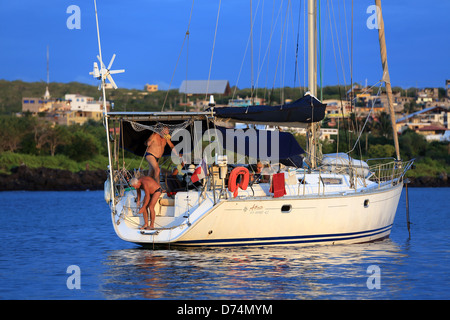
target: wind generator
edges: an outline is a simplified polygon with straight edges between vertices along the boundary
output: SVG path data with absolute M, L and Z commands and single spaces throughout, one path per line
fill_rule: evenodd
M 113 54 L 113 55 L 107 68 L 105 66 L 102 59 L 102 55 L 100 38 L 99 29 L 98 16 L 97 11 L 96 0 L 94 0 L 95 14 L 96 18 L 97 34 L 99 50 L 99 54 L 97 55 L 97 59 L 99 60 L 101 68 L 99 69 L 97 62 L 93 62 L 93 71 L 88 74 L 92 75 L 95 78 L 102 81 L 100 85 L 102 89 L 107 89 L 112 88 L 116 89 L 118 88 L 116 84 L 111 75 L 112 74 L 116 74 L 125 72 L 125 69 L 115 70 L 110 70 L 117 54 Z M 104 106 L 106 109 L 106 100 L 105 93 L 103 90 L 103 96 Z M 109 83 L 106 83 L 105 79 L 109 79 Z
M 101 59 L 100 55 L 96 55 L 100 63 L 101 67 L 99 70 L 97 62 L 94 62 L 94 64 L 93 71 L 88 74 L 93 75 L 94 78 L 101 80 L 107 90 L 108 89 L 112 88 L 116 89 L 118 88 L 116 84 L 111 75 L 112 74 L 116 74 L 125 72 L 125 70 L 123 69 L 115 70 L 111 70 L 112 65 L 117 54 L 113 54 L 112 58 L 107 68 L 106 68 Z M 108 79 L 110 83 L 105 83 L 103 80 Z

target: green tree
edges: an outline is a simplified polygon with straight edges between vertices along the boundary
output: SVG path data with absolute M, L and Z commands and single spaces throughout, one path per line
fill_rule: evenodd
M 379 158 L 394 157 L 395 155 L 395 150 L 394 146 L 390 145 L 372 145 L 374 146 L 370 146 L 368 153 L 369 158 Z
M 48 141 L 47 141 L 50 151 L 51 156 L 55 156 L 56 151 L 59 146 L 62 146 L 68 144 L 70 140 L 70 136 L 66 127 L 55 125 L 57 126 L 51 127 L 49 128 L 48 137 Z
M 93 136 L 97 142 L 98 150 L 99 154 L 101 154 L 107 156 L 107 148 L 106 133 L 105 128 L 102 121 L 97 121 L 90 119 L 88 121 L 83 124 L 80 128 L 84 133 L 87 133 Z
M 64 149 L 64 153 L 72 159 L 78 162 L 89 160 L 93 158 L 99 154 L 99 147 L 98 143 L 95 138 L 95 137 L 88 133 L 85 133 L 79 130 L 74 133 L 70 139 L 70 144 L 66 145 Z
M 430 143 L 429 143 L 425 152 L 425 155 L 433 159 L 442 161 L 444 163 L 450 164 L 450 143 L 448 142 L 442 142 L 434 141 Z
M 37 149 L 37 154 L 41 154 L 41 153 L 45 146 L 48 142 L 50 130 L 51 128 L 50 123 L 49 123 L 38 118 L 34 118 L 32 129 L 35 145 L 36 151 Z
M 2 123 L 0 126 L 0 152 L 7 151 L 15 152 L 20 146 L 20 143 L 23 135 L 20 131 L 16 130 L 15 129 L 11 124 L 7 123 Z
M 428 145 L 426 140 L 424 136 L 418 134 L 411 130 L 406 130 L 399 138 L 399 142 L 402 158 L 409 159 L 416 158 L 420 156 L 424 156 Z
M 0 151 L 8 151 L 15 152 L 21 149 L 22 144 L 22 140 L 29 130 L 30 125 L 32 120 L 31 118 L 23 117 L 20 118 L 8 116 L 2 116 L 0 119 Z

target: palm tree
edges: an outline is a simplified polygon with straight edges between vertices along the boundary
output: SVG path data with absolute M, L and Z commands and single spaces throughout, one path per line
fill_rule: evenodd
M 392 136 L 392 129 L 391 125 L 390 116 L 389 114 L 383 111 L 378 116 L 377 123 L 376 121 L 375 127 L 379 132 L 379 134 L 386 138 L 388 138 Z

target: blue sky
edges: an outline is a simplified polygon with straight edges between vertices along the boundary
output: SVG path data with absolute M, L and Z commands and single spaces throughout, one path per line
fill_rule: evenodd
M 193 5 L 188 52 L 186 42 L 182 48 L 193 1 L 189 0 L 97 0 L 104 63 L 108 64 L 114 52 L 117 56 L 112 69 L 126 69 L 125 74 L 118 74 L 114 78 L 119 87 L 143 89 L 145 83 L 158 84 L 162 89 L 178 88 L 184 79 L 208 79 L 219 0 L 196 0 Z M 50 82 L 77 81 L 94 85 L 98 83 L 89 74 L 98 51 L 93 0 L 46 0 L 42 1 L 20 0 L 0 1 L 0 80 L 46 81 L 46 46 L 50 47 Z M 443 87 L 446 79 L 450 79 L 450 0 L 383 0 L 382 4 L 385 23 L 388 58 L 392 85 L 406 87 Z M 253 83 L 258 86 L 279 87 L 303 84 L 305 79 L 303 37 L 304 1 L 272 0 L 253 0 Z M 252 82 L 249 38 L 250 28 L 250 1 L 234 0 L 222 0 L 210 78 L 214 80 L 224 79 L 241 88 L 250 86 Z M 350 43 L 346 41 L 351 35 L 351 0 L 321 0 L 321 17 L 323 60 L 323 85 L 350 83 L 349 52 Z M 375 84 L 382 76 L 377 30 L 371 30 L 365 25 L 371 14 L 366 12 L 374 0 L 354 0 L 353 17 L 353 82 Z M 76 4 L 80 9 L 80 29 L 67 29 L 67 20 L 71 17 L 66 8 Z M 298 73 L 294 76 L 297 35 L 298 39 Z M 180 52 L 180 59 L 175 69 Z

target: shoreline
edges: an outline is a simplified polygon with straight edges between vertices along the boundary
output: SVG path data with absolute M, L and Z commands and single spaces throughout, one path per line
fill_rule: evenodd
M 0 191 L 74 191 L 97 190 L 103 190 L 107 174 L 105 170 L 88 170 L 80 171 L 75 173 L 68 170 L 45 168 L 44 167 L 33 169 L 24 165 L 12 168 L 10 174 L 0 174 Z
M 74 173 L 68 170 L 45 168 L 44 167 L 33 169 L 24 165 L 12 168 L 10 174 L 0 174 L 0 191 L 74 191 L 97 190 L 103 190 L 105 181 L 107 177 L 106 170 L 85 170 Z M 408 187 L 425 187 L 429 188 L 438 187 L 450 187 L 450 179 L 446 176 L 438 177 L 427 177 L 409 178 Z

